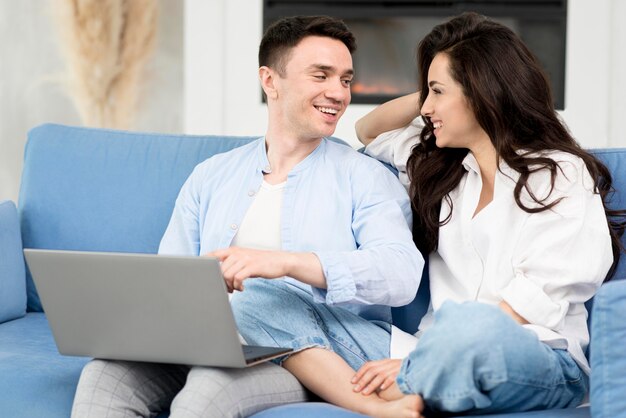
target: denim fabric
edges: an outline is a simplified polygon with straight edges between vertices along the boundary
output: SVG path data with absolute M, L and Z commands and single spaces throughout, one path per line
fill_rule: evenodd
M 245 290 L 233 296 L 231 303 L 239 331 L 248 344 L 257 345 L 287 347 L 292 348 L 296 352 L 313 347 L 322 347 L 336 352 L 355 370 L 361 367 L 366 361 L 387 358 L 389 354 L 391 325 L 382 321 L 369 321 L 343 308 L 314 302 L 312 295 L 299 287 L 282 280 L 251 279 L 245 282 Z M 276 364 L 281 364 L 287 357 L 276 359 Z
M 403 392 L 420 394 L 429 408 L 437 411 L 458 412 L 473 414 L 526 411 L 540 409 L 563 408 L 576 406 L 583 400 L 588 388 L 588 379 L 565 350 L 554 350 L 542 343 L 534 333 L 524 328 L 495 306 L 474 302 L 456 303 L 448 301 L 436 312 L 434 325 L 424 332 L 415 350 L 404 361 L 396 382 Z

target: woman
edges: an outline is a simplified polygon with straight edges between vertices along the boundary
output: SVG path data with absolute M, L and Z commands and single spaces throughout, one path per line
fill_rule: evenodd
M 580 148 L 554 112 L 550 86 L 536 58 L 511 30 L 482 16 L 468 12 L 434 28 L 419 45 L 420 92 L 385 103 L 357 122 L 357 133 L 369 154 L 397 167 L 411 197 L 414 210 L 414 239 L 423 252 L 430 255 L 431 308 L 420 323 L 419 342 L 405 348 L 411 352 L 402 360 L 384 360 L 366 363 L 354 377 L 355 391 L 392 400 L 415 394 L 431 409 L 459 413 L 486 413 L 572 407 L 582 402 L 588 389 L 589 366 L 584 354 L 589 339 L 584 302 L 590 299 L 604 280 L 614 272 L 621 248 L 619 237 L 624 231 L 624 211 L 608 211 L 602 200 L 611 190 L 611 174 L 598 160 Z

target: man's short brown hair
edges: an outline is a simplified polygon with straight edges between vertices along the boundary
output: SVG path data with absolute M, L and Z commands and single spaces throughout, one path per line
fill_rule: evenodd
M 268 27 L 261 41 L 259 49 L 259 66 L 266 66 L 275 70 L 282 76 L 285 74 L 287 60 L 290 50 L 304 38 L 310 36 L 316 36 L 327 37 L 338 40 L 344 43 L 351 54 L 356 50 L 356 42 L 355 38 L 343 21 L 327 16 L 295 16 L 280 19 Z

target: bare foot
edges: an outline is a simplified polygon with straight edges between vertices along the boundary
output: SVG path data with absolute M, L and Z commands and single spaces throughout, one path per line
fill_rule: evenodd
M 421 412 L 423 411 L 424 407 L 422 398 L 418 395 L 406 395 L 401 398 L 393 401 L 377 403 L 376 408 L 368 413 L 377 418 L 422 418 Z
M 401 392 L 397 384 L 394 382 L 392 385 L 387 388 L 383 390 L 378 391 L 378 393 L 379 397 L 383 399 L 388 401 L 392 401 L 397 400 L 407 395 Z

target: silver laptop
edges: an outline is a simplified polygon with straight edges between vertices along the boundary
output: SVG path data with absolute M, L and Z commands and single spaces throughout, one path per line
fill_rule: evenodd
M 110 359 L 227 367 L 245 367 L 278 357 L 292 350 L 284 348 L 241 345 L 218 260 L 206 257 L 187 257 L 146 254 L 109 253 L 26 249 L 24 253 L 54 336 L 60 354 Z

